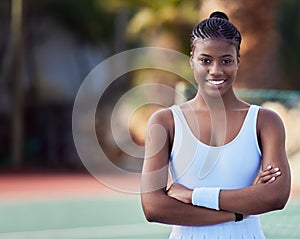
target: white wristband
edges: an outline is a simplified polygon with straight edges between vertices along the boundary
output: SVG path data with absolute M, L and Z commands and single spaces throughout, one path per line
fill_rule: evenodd
M 196 206 L 199 206 L 217 210 L 219 210 L 219 200 L 220 188 L 215 188 L 203 187 L 199 187 L 201 188 L 196 188 L 193 190 L 192 197 L 192 204 Z

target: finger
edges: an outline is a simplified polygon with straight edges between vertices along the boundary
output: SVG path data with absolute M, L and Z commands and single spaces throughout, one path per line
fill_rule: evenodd
M 277 168 L 274 168 L 270 171 L 274 173 L 275 173 L 279 171 L 280 171 L 280 169 L 276 167 Z
M 259 183 L 259 177 L 257 176 L 253 182 L 253 186 L 254 185 Z
M 277 172 L 271 175 L 273 176 L 268 180 L 267 179 L 266 183 L 270 183 L 274 182 L 277 178 L 278 177 L 281 175 L 281 172 L 279 171 Z
M 271 170 L 273 167 L 270 165 L 269 165 L 263 170 L 266 171 Z
M 260 174 L 260 177 L 263 177 L 267 175 L 274 174 L 281 171 L 280 170 L 279 168 L 274 168 L 267 170 L 267 169 Z
M 274 176 L 270 174 L 270 175 L 265 176 L 261 178 L 260 178 L 259 182 L 261 183 L 265 183 L 271 180 Z
M 271 179 L 265 183 L 271 183 L 275 181 L 276 179 L 276 177 L 272 176 L 274 177 L 271 177 Z
M 271 174 L 271 173 L 260 177 L 259 180 L 259 182 L 265 183 L 270 181 L 271 182 L 275 181 L 276 178 L 281 175 L 281 172 L 279 171 L 276 172 Z
M 277 171 L 273 172 L 270 174 L 266 176 L 270 176 L 270 175 L 274 177 L 277 177 L 281 175 L 281 171 Z
M 261 173 L 260 172 L 259 178 L 262 178 L 273 174 L 276 172 L 269 171 L 265 171 Z
M 278 172 L 273 173 L 273 176 L 277 177 L 281 175 L 281 171 L 276 171 Z
M 259 177 L 264 177 L 268 175 L 269 175 L 273 174 L 269 171 L 265 171 L 261 173 L 260 173 Z
M 277 167 L 274 168 L 274 167 L 270 165 L 266 167 L 263 171 L 264 172 L 273 171 L 277 171 L 280 169 Z

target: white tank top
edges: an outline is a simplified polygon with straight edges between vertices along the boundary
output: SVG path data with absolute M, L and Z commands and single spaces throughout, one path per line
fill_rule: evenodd
M 198 140 L 191 130 L 180 107 L 175 105 L 170 108 L 173 114 L 175 126 L 174 137 L 169 164 L 170 171 L 173 181 L 184 185 L 191 189 L 198 187 L 219 187 L 222 189 L 235 189 L 251 186 L 261 167 L 261 153 L 258 142 L 257 136 L 256 125 L 259 106 L 251 105 L 247 113 L 246 117 L 238 134 L 232 141 L 222 146 L 215 147 L 207 145 Z M 262 231 L 259 216 L 253 215 L 240 222 L 228 222 L 219 224 L 204 226 L 173 226 L 169 239 L 214 239 L 218 238 L 227 239 L 266 239 Z
M 247 113 L 246 117 L 238 134 L 232 141 L 222 146 L 210 146 L 203 143 L 195 137 L 188 124 L 182 111 L 179 106 L 174 105 L 170 108 L 173 114 L 175 127 L 173 145 L 170 157 L 170 169 L 173 181 L 184 185 L 192 189 L 196 187 L 219 187 L 222 189 L 234 189 L 246 187 L 252 184 L 259 171 L 261 164 L 261 152 L 258 143 L 256 129 L 256 125 L 259 106 L 251 105 Z

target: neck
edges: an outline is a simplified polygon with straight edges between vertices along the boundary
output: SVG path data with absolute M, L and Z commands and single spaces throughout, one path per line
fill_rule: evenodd
M 218 110 L 224 110 L 229 109 L 238 108 L 238 106 L 241 102 L 236 96 L 232 88 L 222 95 L 214 96 L 212 96 L 205 94 L 199 90 L 198 91 L 193 101 L 194 101 L 195 107 L 203 109 Z

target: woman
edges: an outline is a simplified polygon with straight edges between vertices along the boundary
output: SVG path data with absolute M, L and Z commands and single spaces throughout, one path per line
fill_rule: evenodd
M 142 179 L 142 203 L 144 212 L 148 221 L 174 225 L 169 238 L 206 238 L 254 238 L 258 239 L 265 238 L 260 225 L 258 214 L 284 208 L 290 194 L 290 173 L 285 150 L 285 131 L 281 120 L 278 115 L 271 111 L 258 106 L 248 104 L 237 97 L 233 90 L 233 83 L 236 77 L 240 61 L 240 51 L 241 36 L 238 30 L 229 20 L 226 14 L 219 12 L 214 12 L 194 28 L 191 35 L 191 53 L 190 62 L 198 88 L 196 96 L 192 99 L 180 105 L 161 110 L 153 114 L 149 121 L 145 140 L 146 148 Z M 169 170 L 171 174 L 172 183 L 167 191 Z

